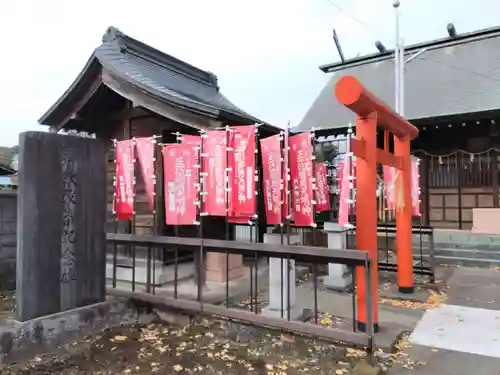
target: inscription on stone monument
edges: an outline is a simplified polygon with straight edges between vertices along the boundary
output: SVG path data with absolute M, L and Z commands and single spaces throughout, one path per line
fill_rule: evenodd
M 76 150 L 68 149 L 62 151 L 61 168 L 61 178 L 63 197 L 62 228 L 61 245 L 61 257 L 60 261 L 61 265 L 61 302 L 62 308 L 74 306 L 76 283 L 77 277 L 75 263 L 75 249 L 76 235 L 74 219 L 75 218 L 77 173 Z
M 77 166 L 74 157 L 74 150 L 64 150 L 62 156 L 62 173 L 61 173 L 63 197 L 62 232 L 62 236 L 61 240 L 62 246 L 61 269 L 61 283 L 67 283 L 71 280 L 76 280 L 74 243 L 75 243 L 74 211 L 76 204 L 76 186 Z

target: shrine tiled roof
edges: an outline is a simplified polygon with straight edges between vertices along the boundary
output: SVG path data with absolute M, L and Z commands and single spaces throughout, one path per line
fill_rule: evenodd
M 80 100 L 89 85 L 87 81 L 94 80 L 101 75 L 103 71 L 111 75 L 116 79 L 139 90 L 144 94 L 169 105 L 215 119 L 234 119 L 243 123 L 261 123 L 262 121 L 240 109 L 221 93 L 216 75 L 198 68 L 143 43 L 123 33 L 115 27 L 109 27 L 103 37 L 101 45 L 95 49 L 85 67 L 71 86 L 55 104 L 39 119 L 40 124 L 52 125 L 63 117 L 62 113 L 70 102 Z

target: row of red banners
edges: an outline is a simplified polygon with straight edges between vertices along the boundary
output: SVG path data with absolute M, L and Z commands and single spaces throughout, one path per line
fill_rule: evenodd
M 324 164 L 313 160 L 313 150 L 310 132 L 292 136 L 288 139 L 289 155 L 283 155 L 282 151 L 284 148 L 281 143 L 281 136 L 277 135 L 260 140 L 263 171 L 263 185 L 266 214 L 266 221 L 268 225 L 280 225 L 287 217 L 290 208 L 296 226 L 310 226 L 314 224 L 314 213 L 330 210 L 330 198 L 327 180 L 326 168 Z M 282 165 L 289 164 L 290 174 L 290 183 L 286 185 L 287 177 Z M 316 182 L 315 196 L 313 196 L 313 174 Z M 291 195 L 291 208 L 287 199 Z
M 255 182 L 256 128 L 252 126 L 234 127 L 229 131 L 209 131 L 203 137 L 183 135 L 180 143 L 164 145 L 162 150 L 164 171 L 164 194 L 166 223 L 172 225 L 191 225 L 195 223 L 201 207 L 204 214 L 214 216 L 229 216 L 231 222 L 246 223 L 256 214 L 256 199 Z M 277 135 L 260 140 L 262 156 L 263 179 L 266 219 L 268 225 L 280 225 L 288 215 L 287 210 L 290 208 L 296 226 L 311 226 L 314 222 L 314 212 L 326 211 L 330 208 L 326 169 L 323 163 L 314 162 L 311 136 L 308 132 L 288 137 L 289 155 L 283 155 L 282 136 Z M 155 180 L 154 171 L 155 151 L 155 141 L 150 137 L 116 142 L 116 192 L 115 211 L 117 220 L 131 220 L 134 212 L 134 151 L 137 154 L 149 206 L 154 210 Z M 290 183 L 285 185 L 286 178 L 282 160 L 289 157 Z M 198 173 L 203 174 L 203 193 L 200 193 Z M 225 178 L 227 172 L 230 184 L 226 193 Z M 286 198 L 290 195 L 291 199 L 290 206 Z M 313 173 L 316 187 L 313 190 Z

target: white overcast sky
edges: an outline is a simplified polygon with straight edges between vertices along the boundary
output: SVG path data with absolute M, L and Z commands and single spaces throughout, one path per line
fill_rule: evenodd
M 346 57 L 375 52 L 374 41 L 380 38 L 388 47 L 394 44 L 394 29 L 392 0 L 128 0 L 85 1 L 57 0 L 16 0 L 0 2 L 0 34 L 2 51 L 0 61 L 0 146 L 16 145 L 19 132 L 38 129 L 37 120 L 68 87 L 82 68 L 108 26 L 114 25 L 127 34 L 198 67 L 216 73 L 222 92 L 239 107 L 266 121 L 281 125 L 290 120 L 293 126 L 297 125 L 329 77 L 317 69 L 319 65 L 339 60 L 332 38 L 332 27 L 336 27 Z M 402 34 L 408 44 L 446 36 L 446 24 L 453 21 L 459 33 L 494 26 L 499 23 L 500 0 L 401 0 Z M 344 14 L 335 5 L 360 21 L 363 25 Z

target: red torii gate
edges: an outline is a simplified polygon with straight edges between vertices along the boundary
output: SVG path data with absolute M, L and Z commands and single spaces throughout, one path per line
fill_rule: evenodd
M 378 275 L 377 266 L 378 251 L 377 228 L 377 200 L 376 196 L 377 182 L 377 163 L 391 166 L 400 170 L 400 176 L 402 183 L 403 207 L 398 208 L 396 214 L 397 272 L 399 292 L 411 294 L 414 290 L 412 247 L 412 223 L 411 168 L 410 141 L 418 136 L 419 130 L 399 115 L 369 91 L 353 76 L 345 76 L 340 78 L 335 87 L 335 92 L 337 100 L 356 114 L 356 138 L 351 141 L 351 149 L 356 157 L 356 244 L 358 249 L 367 250 L 374 264 L 372 275 L 372 300 L 374 323 L 374 331 L 378 332 Z M 366 331 L 366 294 L 363 268 L 357 268 L 358 303 L 357 316 L 358 329 Z M 383 150 L 377 148 L 377 126 L 383 129 L 388 133 L 392 133 L 394 140 L 394 154 L 390 153 L 386 144 Z

